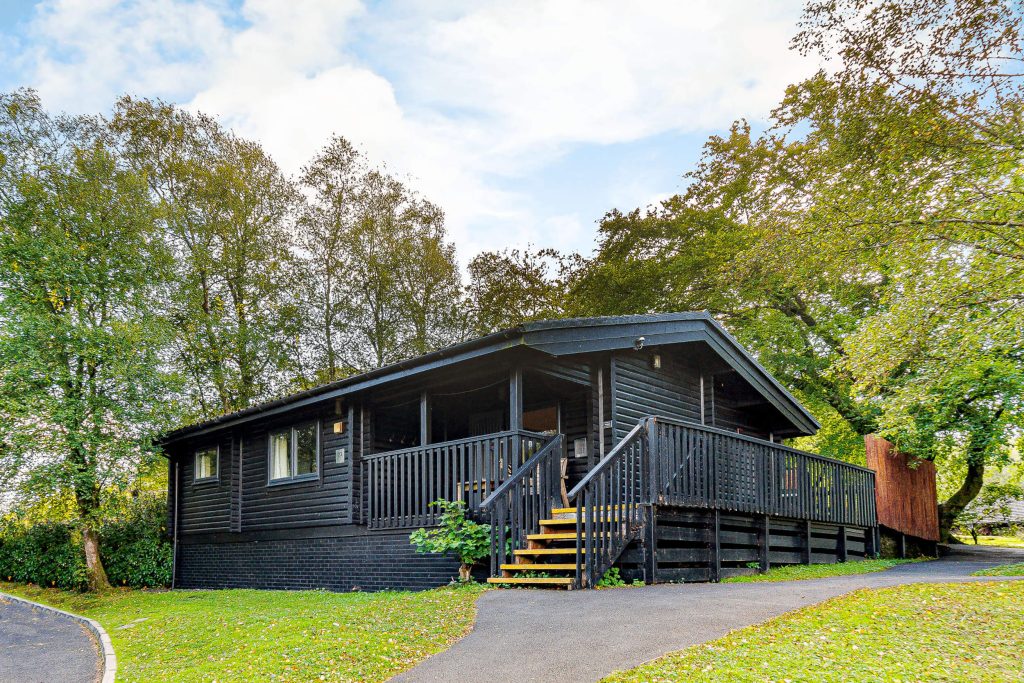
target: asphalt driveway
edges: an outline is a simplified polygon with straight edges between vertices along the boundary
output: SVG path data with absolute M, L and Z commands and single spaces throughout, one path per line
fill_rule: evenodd
M 96 641 L 91 632 L 81 623 L 47 610 L 34 608 L 23 603 L 6 600 L 0 596 L 0 683 L 93 683 L 99 679 L 101 663 Z
M 549 681 L 591 683 L 616 670 L 631 668 L 661 655 L 722 636 L 732 630 L 760 622 L 790 611 L 865 587 L 886 587 L 905 583 L 975 581 L 986 579 L 968 576 L 979 569 L 999 564 L 1024 561 L 1024 551 L 995 548 L 960 547 L 954 554 L 932 562 L 904 565 L 883 572 L 826 579 L 770 583 L 678 584 L 596 591 L 499 590 L 486 593 L 478 601 L 478 619 L 472 632 L 447 651 L 432 657 L 394 681 L 439 682 L 470 679 L 514 683 Z

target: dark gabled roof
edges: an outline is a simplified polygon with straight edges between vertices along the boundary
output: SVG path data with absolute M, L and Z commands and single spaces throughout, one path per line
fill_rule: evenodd
M 172 431 L 161 440 L 165 444 L 250 420 L 341 397 L 424 372 L 518 347 L 531 348 L 556 356 L 632 348 L 638 338 L 643 337 L 645 346 L 704 341 L 734 370 L 804 434 L 814 433 L 820 426 L 812 415 L 780 384 L 707 312 L 679 313 L 563 319 L 530 322 L 377 369 L 322 385 L 275 400 Z

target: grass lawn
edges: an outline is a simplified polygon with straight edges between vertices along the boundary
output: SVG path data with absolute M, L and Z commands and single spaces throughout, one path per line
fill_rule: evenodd
M 923 559 L 880 559 L 828 564 L 794 565 L 787 565 L 769 569 L 766 573 L 729 577 L 721 582 L 771 582 L 823 578 L 845 575 L 869 573 L 882 571 L 901 564 L 923 561 Z
M 760 683 L 769 681 L 860 682 L 905 681 L 1021 681 L 1024 674 L 1024 582 L 985 582 L 970 584 L 922 584 L 875 590 L 863 590 L 782 616 L 765 623 L 736 631 L 723 638 L 675 653 L 629 671 L 616 673 L 604 680 L 610 683 L 664 683 L 678 681 Z
M 972 576 L 1024 576 L 1024 563 L 1014 563 L 1001 565 L 978 571 L 973 573 Z
M 1012 536 L 978 536 L 978 545 L 1019 548 L 1024 548 L 1024 539 Z M 956 538 L 966 545 L 974 545 L 973 539 L 969 536 L 956 536 Z
M 423 592 L 349 593 L 343 594 L 315 591 L 149 591 L 121 589 L 102 595 L 82 594 L 0 582 L 0 590 L 96 619 L 109 633 L 118 657 L 118 681 L 292 681 L 383 681 L 428 656 L 443 650 L 470 630 L 476 614 L 475 601 L 483 589 L 479 587 L 446 588 Z

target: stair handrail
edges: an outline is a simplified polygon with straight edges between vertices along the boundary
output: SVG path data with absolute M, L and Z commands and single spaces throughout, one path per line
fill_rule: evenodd
M 560 458 L 563 440 L 563 434 L 556 434 L 486 498 L 480 504 L 480 511 L 490 516 L 490 550 L 491 576 L 499 577 L 500 567 L 508 553 L 508 540 L 512 541 L 512 549 L 516 548 L 528 534 L 536 528 L 541 520 L 550 514 L 554 498 L 561 490 L 561 473 Z
M 575 502 L 577 546 L 575 588 L 595 587 L 598 581 L 614 563 L 629 542 L 635 538 L 642 526 L 641 505 L 650 501 L 650 428 L 653 418 L 645 418 L 637 423 L 567 495 L 570 505 Z

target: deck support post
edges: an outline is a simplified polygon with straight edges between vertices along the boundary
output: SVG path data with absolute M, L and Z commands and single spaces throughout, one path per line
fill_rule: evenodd
M 431 441 L 431 407 L 428 393 L 424 391 L 420 397 L 420 413 L 419 417 L 420 425 L 420 434 L 419 438 L 421 446 L 427 446 Z
M 511 369 L 509 377 L 509 429 L 515 433 L 523 429 L 523 374 L 522 367 L 517 364 Z M 517 468 L 521 461 L 521 441 L 519 437 L 514 435 L 512 440 L 513 462 Z
M 812 527 L 810 519 L 805 521 L 805 564 L 812 564 Z
M 644 555 L 644 579 L 647 584 L 657 584 L 657 517 L 656 506 L 652 504 L 644 507 L 644 529 L 643 533 Z
M 770 561 L 769 557 L 770 549 L 770 516 L 766 514 L 764 518 L 758 534 L 758 540 L 760 567 L 761 572 L 767 572 L 770 568 Z
M 840 525 L 837 536 L 837 558 L 838 562 L 846 562 L 848 559 L 848 544 L 847 527 L 844 525 Z
M 902 559 L 906 559 L 907 555 L 907 551 L 906 534 L 901 531 L 899 538 L 899 557 Z
M 711 556 L 711 580 L 718 583 L 721 579 L 721 564 L 720 511 L 716 508 L 713 512 L 712 523 Z

